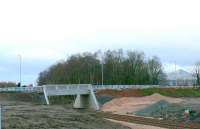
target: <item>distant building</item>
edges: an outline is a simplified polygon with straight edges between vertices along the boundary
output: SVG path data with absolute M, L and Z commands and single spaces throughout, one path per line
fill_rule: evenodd
M 194 86 L 196 84 L 196 80 L 195 79 L 191 80 L 178 79 L 176 80 L 167 80 L 167 81 L 166 85 L 171 86 L 177 86 L 175 85 L 180 86 Z
M 167 76 L 167 80 L 165 85 L 172 86 L 194 86 L 196 84 L 196 80 L 194 76 L 190 73 L 183 70 L 177 70 L 179 71 L 168 73 Z

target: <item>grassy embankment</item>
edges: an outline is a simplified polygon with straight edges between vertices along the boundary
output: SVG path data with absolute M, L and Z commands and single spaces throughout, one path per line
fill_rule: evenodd
M 165 96 L 178 97 L 200 97 L 200 89 L 194 88 L 183 88 L 185 89 L 181 88 L 177 89 L 171 88 L 162 88 L 164 89 L 156 88 L 151 88 L 149 89 L 145 89 L 139 90 L 143 96 L 147 96 L 151 95 L 155 93 L 158 93 Z
M 150 88 L 146 89 L 133 89 L 117 90 L 105 90 L 99 91 L 97 92 L 97 96 L 108 96 L 116 98 L 117 97 L 138 97 L 149 96 L 153 94 L 158 93 L 165 96 L 178 97 L 200 97 L 200 89 L 196 88 L 177 88 L 179 89 L 171 88 Z

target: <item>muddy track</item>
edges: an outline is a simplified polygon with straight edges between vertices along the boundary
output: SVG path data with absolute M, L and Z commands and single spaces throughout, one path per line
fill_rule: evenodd
M 104 117 L 107 119 L 111 119 L 119 121 L 128 122 L 132 123 L 148 125 L 160 127 L 171 129 L 200 129 L 200 124 L 195 124 L 191 123 L 189 124 L 181 123 L 177 123 L 172 121 L 160 120 L 156 119 L 148 118 L 133 116 L 124 115 L 114 114 L 106 114 L 105 112 Z

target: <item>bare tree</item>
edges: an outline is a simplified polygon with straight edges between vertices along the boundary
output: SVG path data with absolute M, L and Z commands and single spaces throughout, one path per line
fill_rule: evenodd
M 195 74 L 194 72 L 196 79 L 196 83 L 199 87 L 200 83 L 200 62 L 197 62 L 195 65 L 194 70 Z
M 162 74 L 162 65 L 158 57 L 154 56 L 153 58 L 148 61 L 148 71 L 150 79 L 150 82 L 153 84 L 158 84 L 160 79 L 160 75 Z
M 107 50 L 104 54 L 104 63 L 103 67 L 104 77 L 104 85 L 111 84 L 159 84 L 161 78 L 160 77 L 161 73 L 163 73 L 162 69 L 162 65 L 158 57 L 154 57 L 149 59 L 145 58 L 145 54 L 143 52 L 133 51 L 127 51 L 124 53 L 122 49 L 117 50 Z M 94 53 L 87 52 L 81 53 L 70 56 L 67 60 L 58 63 L 52 66 L 39 74 L 38 83 L 39 85 L 48 84 L 59 84 L 63 83 L 68 84 L 76 83 L 93 84 L 101 84 L 102 79 L 101 64 L 101 59 L 98 58 L 98 52 Z

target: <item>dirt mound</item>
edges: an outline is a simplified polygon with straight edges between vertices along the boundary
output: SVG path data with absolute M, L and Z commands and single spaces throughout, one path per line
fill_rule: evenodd
M 166 97 L 159 94 L 152 94 L 154 95 L 143 97 L 128 97 L 116 98 L 109 102 L 103 105 L 101 109 L 103 110 L 101 111 L 109 112 L 120 113 L 125 114 L 135 112 L 144 108 L 161 100 L 163 100 L 167 101 L 171 103 L 179 103 L 183 101 L 182 99 L 178 98 Z

